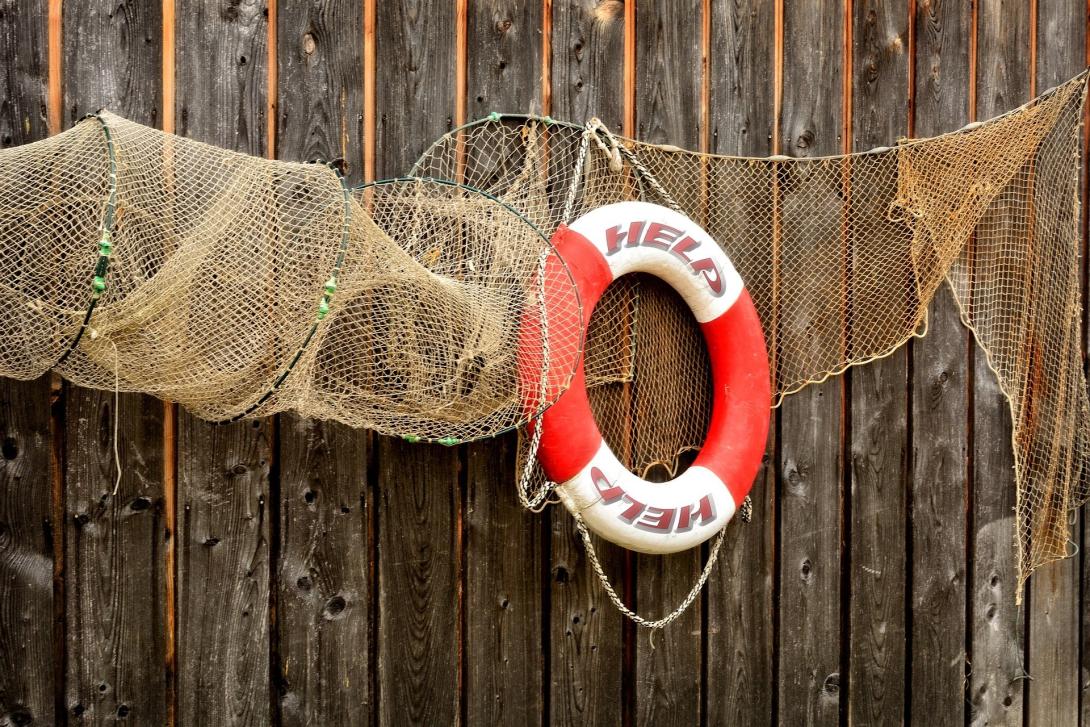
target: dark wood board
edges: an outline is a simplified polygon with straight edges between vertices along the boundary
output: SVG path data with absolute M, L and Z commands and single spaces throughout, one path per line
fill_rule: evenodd
M 1016 605 L 1015 596 L 1018 585 L 1015 514 L 1015 495 L 1010 410 L 982 351 L 974 347 L 971 351 L 973 373 L 972 426 L 972 567 L 970 573 L 970 661 L 972 670 L 969 682 L 970 723 L 1022 725 L 1025 676 L 1024 635 L 1025 607 Z M 1019 105 L 1029 98 L 1030 5 L 1008 0 L 993 0 L 980 4 L 977 10 L 976 117 L 983 120 Z M 984 264 L 974 240 L 974 264 Z M 1002 219 L 991 219 L 990 225 L 1003 225 Z M 986 213 L 992 216 L 1003 214 L 1003 209 Z
M 841 552 L 844 469 L 843 437 L 844 383 L 840 378 L 809 386 L 785 400 L 780 411 L 781 442 L 780 543 L 780 618 L 778 650 L 778 723 L 785 725 L 837 724 L 841 701 Z M 842 115 L 840 88 L 849 80 L 843 76 L 843 7 L 832 0 L 812 5 L 784 5 L 783 97 L 781 122 L 782 153 L 791 156 L 834 154 L 841 151 Z M 813 273 L 811 260 L 785 258 L 782 281 L 786 291 L 790 278 Z M 803 224 L 792 213 L 792 200 L 785 189 L 783 201 L 785 237 L 791 224 Z M 840 207 L 827 213 L 830 231 L 835 230 Z M 842 274 L 822 268 L 819 277 Z M 807 180 L 799 180 L 804 195 Z
M 702 61 L 702 3 L 697 0 L 671 0 L 648 5 L 636 4 L 636 44 L 641 50 L 636 57 L 636 136 L 642 140 L 700 150 L 702 143 L 701 103 L 703 78 Z M 635 723 L 639 725 L 689 725 L 702 717 L 703 601 L 699 598 L 670 627 L 652 636 L 645 628 L 636 632 L 636 665 L 634 695 Z M 666 556 L 636 556 L 636 610 L 646 617 L 660 618 L 682 602 L 700 575 L 703 565 L 700 548 Z
M 966 650 L 967 507 L 968 497 L 969 371 L 966 358 L 972 338 L 961 322 L 959 310 L 947 285 L 941 285 L 929 310 L 929 328 L 926 337 L 912 342 L 912 473 L 909 536 L 911 599 L 910 630 L 910 683 L 909 718 L 922 724 L 963 723 L 966 699 L 966 676 L 970 670 Z M 915 22 L 915 135 L 931 136 L 958 128 L 969 120 L 969 90 L 971 8 L 959 2 L 918 4 Z
M 27 382 L 0 379 L 0 724 L 50 724 L 56 720 L 53 657 L 54 568 L 53 551 L 54 530 L 52 493 L 50 381 L 48 376 Z M 36 141 L 46 136 L 47 2 L 40 0 L 13 12 L 0 13 L 0 64 L 6 70 L 0 77 L 0 149 Z
M 373 503 L 368 481 L 368 433 L 333 422 L 321 422 L 286 413 L 279 416 L 278 440 L 279 490 L 279 558 L 275 566 L 276 622 L 273 685 L 282 725 L 368 725 L 373 719 L 372 681 Z M 363 119 L 364 66 L 359 44 L 364 25 L 362 4 L 315 0 L 303 3 L 282 3 L 277 12 L 277 157 L 297 161 L 345 159 L 350 182 L 361 181 L 363 173 L 362 123 Z
M 210 424 L 178 411 L 177 572 L 177 724 L 222 723 L 263 725 L 270 723 L 272 703 L 269 680 L 270 613 L 270 472 L 273 466 L 273 426 L 265 419 L 225 425 Z M 176 127 L 178 134 L 258 156 L 266 156 L 268 20 L 264 3 L 253 0 L 224 5 L 210 0 L 178 7 L 176 26 Z M 209 593 L 217 594 L 214 606 L 209 600 Z
M 550 508 L 550 568 L 548 586 L 548 611 L 547 652 L 550 660 L 548 718 L 553 725 L 620 725 L 625 710 L 621 699 L 625 665 L 622 615 L 610 604 L 591 567 L 571 516 L 563 506 Z M 551 47 L 552 116 L 580 124 L 596 116 L 616 132 L 622 128 L 624 113 L 623 79 L 625 70 L 624 49 L 625 18 L 622 4 L 598 0 L 553 3 Z M 626 558 L 622 550 L 598 538 L 595 546 L 606 570 L 615 585 L 623 592 Z
M 65 486 L 67 665 L 65 706 L 71 716 L 98 722 L 122 718 L 151 723 L 165 722 L 168 687 L 164 669 L 166 649 L 165 548 L 163 465 L 163 404 L 150 396 L 128 394 L 120 396 L 117 408 L 113 392 L 84 389 L 69 385 L 65 387 Z M 161 125 L 161 7 L 156 5 L 91 2 L 69 5 L 63 15 L 65 126 L 69 127 L 86 115 L 104 108 L 133 121 L 152 126 Z M 122 477 L 116 496 L 111 496 L 117 475 L 113 433 L 116 416 Z
M 382 436 L 377 444 L 378 588 L 377 641 L 378 669 L 378 712 L 380 724 L 454 724 L 462 715 L 462 635 L 463 613 L 461 449 L 410 443 Z M 456 28 L 455 4 L 436 0 L 377 2 L 375 46 L 376 58 L 376 177 L 404 175 L 427 145 L 452 127 L 455 112 Z
M 1030 599 L 1027 612 L 1027 671 L 1033 678 L 1026 686 L 1026 722 L 1031 725 L 1050 724 L 1059 727 L 1073 727 L 1079 724 L 1079 558 L 1073 557 L 1042 567 L 1029 581 Z M 1035 89 L 1038 93 L 1074 76 L 1086 67 L 1086 5 L 1072 0 L 1040 4 L 1037 11 L 1036 68 Z M 1075 520 L 1073 534 L 1078 532 L 1079 523 Z M 1077 548 L 1069 546 L 1068 551 L 1075 554 Z
M 466 494 L 464 518 L 465 565 L 465 696 L 466 724 L 537 724 L 544 714 L 543 586 L 546 568 L 544 551 L 547 517 L 524 510 L 517 499 L 516 486 L 519 474 L 516 464 L 517 434 L 511 433 L 469 445 L 466 451 Z M 543 46 L 541 4 L 502 0 L 470 4 L 467 26 L 467 108 L 472 119 L 492 111 L 543 109 L 541 76 Z
M 544 516 L 522 509 L 514 490 L 518 474 L 515 464 L 516 434 L 510 433 L 493 440 L 471 444 L 467 449 L 465 528 L 466 566 L 466 682 L 466 724 L 508 724 L 533 725 L 542 722 L 545 701 L 543 640 Z
M 747 525 L 736 514 L 719 554 L 720 563 L 707 584 L 706 606 L 705 709 L 707 724 L 745 724 L 756 715 L 773 715 L 775 695 L 773 678 L 775 538 L 776 506 L 776 411 L 773 415 L 765 458 L 752 490 L 753 514 Z M 709 150 L 717 153 L 756 156 L 770 156 L 774 121 L 774 9 L 771 3 L 756 1 L 735 3 L 711 3 L 709 63 Z M 771 215 L 770 195 L 751 200 L 744 190 L 718 192 L 713 186 L 711 203 L 729 204 L 742 200 L 758 219 Z M 764 240 L 742 253 L 732 255 L 732 261 L 740 271 L 766 261 L 771 247 Z M 717 239 L 730 237 L 732 230 L 708 231 Z
M 908 482 L 908 350 L 903 346 L 889 356 L 850 370 L 850 563 L 848 605 L 848 721 L 853 724 L 875 724 L 893 721 L 904 709 L 906 693 L 906 517 Z M 852 15 L 851 146 L 855 152 L 889 144 L 891 140 L 907 135 L 909 118 L 909 1 L 861 2 Z M 849 249 L 852 279 L 873 276 L 878 262 L 889 258 L 885 247 L 893 239 L 909 240 L 907 229 L 887 220 L 885 213 L 897 191 L 892 166 L 877 162 L 876 156 L 856 159 L 848 171 L 853 181 L 848 203 Z M 867 288 L 852 285 L 860 303 L 851 309 L 852 322 L 862 331 L 881 323 L 871 323 Z M 914 271 L 905 263 L 905 269 L 887 269 L 888 274 L 909 280 Z M 874 184 L 880 179 L 891 185 Z

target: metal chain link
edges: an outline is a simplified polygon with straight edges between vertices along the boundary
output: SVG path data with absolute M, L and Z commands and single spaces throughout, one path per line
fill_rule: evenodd
M 721 529 L 709 552 L 708 559 L 700 576 L 681 603 L 667 615 L 654 620 L 641 616 L 627 606 L 615 591 L 599 560 L 588 530 L 580 514 L 573 513 L 580 534 L 593 569 L 614 607 L 629 619 L 640 626 L 654 630 L 663 628 L 678 618 L 694 601 L 707 581 L 716 562 L 726 531 L 726 525 Z

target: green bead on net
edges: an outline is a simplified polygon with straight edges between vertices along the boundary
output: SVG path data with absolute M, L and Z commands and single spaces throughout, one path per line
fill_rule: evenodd
M 321 320 L 325 318 L 328 314 L 330 310 L 330 306 L 328 300 L 322 300 L 319 305 L 318 310 L 318 319 Z
M 99 276 L 95 276 L 92 283 L 92 287 L 96 294 L 101 293 L 106 290 L 106 283 L 103 277 Z
M 332 295 L 336 292 L 337 286 L 336 279 L 331 277 L 324 285 L 324 290 L 327 295 Z

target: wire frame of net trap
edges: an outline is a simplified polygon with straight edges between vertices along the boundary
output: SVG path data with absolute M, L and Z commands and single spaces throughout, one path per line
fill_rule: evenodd
M 1017 492 L 1017 542 L 1021 580 L 1039 565 L 1069 554 L 1068 513 L 1087 498 L 1090 424 L 1081 356 L 1078 190 L 1081 116 L 1086 76 L 1081 75 L 1007 115 L 936 138 L 904 141 L 892 148 L 826 158 L 749 158 L 709 155 L 617 137 L 594 122 L 584 127 L 536 117 L 494 114 L 443 136 L 417 163 L 414 173 L 451 177 L 488 191 L 549 232 L 565 219 L 564 190 L 578 188 L 570 216 L 613 202 L 637 198 L 674 205 L 701 225 L 724 248 L 746 282 L 762 318 L 770 354 L 774 401 L 861 363 L 888 355 L 926 330 L 927 307 L 941 283 L 949 284 L 1010 406 Z M 710 377 L 699 331 L 679 299 L 654 280 L 632 275 L 611 288 L 593 313 L 586 348 L 587 381 L 600 428 L 618 456 L 634 471 L 675 473 L 680 455 L 701 445 L 709 408 Z M 580 165 L 580 148 L 589 144 L 590 153 Z
M 351 190 L 332 166 L 264 160 L 169 135 L 104 112 L 47 141 L 0 152 L 0 240 L 9 252 L 0 263 L 0 294 L 8 312 L 0 324 L 0 375 L 28 379 L 53 368 L 78 385 L 114 389 L 143 392 L 174 401 L 201 417 L 219 422 L 289 410 L 414 439 L 452 442 L 489 436 L 527 421 L 555 399 L 573 374 L 582 343 L 578 297 L 568 272 L 540 231 L 508 205 L 477 190 L 443 180 L 394 180 Z M 546 313 L 541 296 L 546 288 L 560 303 Z

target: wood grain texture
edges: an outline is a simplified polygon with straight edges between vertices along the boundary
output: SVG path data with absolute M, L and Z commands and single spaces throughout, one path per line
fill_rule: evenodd
M 53 654 L 53 523 L 51 489 L 50 383 L 47 376 L 28 383 L 0 378 L 0 725 L 52 724 L 55 719 Z M 31 117 L 13 103 L 13 109 L 21 112 L 14 120 L 5 117 L 1 133 L 14 139 Z M 7 38 L 7 26 L 0 26 L 0 44 Z M 44 123 L 37 130 L 44 132 Z
M 459 484 L 459 451 L 434 445 L 413 445 L 396 439 L 382 438 L 379 442 L 378 513 L 379 521 L 378 562 L 379 593 L 378 640 L 379 722 L 384 725 L 418 724 L 454 724 L 460 715 L 461 589 L 461 498 Z
M 970 671 L 966 651 L 966 615 L 968 459 L 968 378 L 967 353 L 971 342 L 949 288 L 943 284 L 929 309 L 929 330 L 925 338 L 912 342 L 912 482 L 910 522 L 911 564 L 910 718 L 922 724 L 938 724 L 946 720 L 963 725 L 966 699 L 966 676 Z M 971 12 L 966 4 L 955 2 L 918 3 L 915 27 L 915 134 L 927 137 L 957 128 L 969 120 L 969 87 Z
M 843 381 L 836 379 L 809 386 L 785 400 L 781 408 L 780 614 L 778 653 L 779 723 L 785 725 L 837 724 L 840 706 L 841 662 L 841 527 L 844 472 L 843 451 Z M 784 85 L 781 126 L 783 153 L 793 156 L 832 154 L 840 152 L 842 72 L 842 35 L 843 7 L 835 0 L 806 5 L 785 4 L 784 21 Z M 805 224 L 795 213 L 790 188 L 805 196 L 818 181 L 801 178 L 783 191 L 785 237 L 791 224 Z M 802 275 L 814 275 L 815 262 L 801 256 L 784 261 L 783 286 Z M 806 222 L 828 226 L 828 234 L 838 235 L 840 206 L 817 219 L 805 213 Z M 819 275 L 836 278 L 838 270 L 826 271 L 822 266 Z M 798 315 L 814 315 L 818 312 L 799 310 Z
M 166 628 L 164 552 L 165 532 L 162 475 L 162 404 L 149 396 L 131 395 L 123 397 L 116 412 L 120 422 L 119 443 L 122 454 L 122 479 L 116 495 L 112 496 L 117 471 L 112 453 L 114 406 L 111 394 L 70 390 L 66 410 L 66 550 L 67 644 L 66 707 L 70 715 L 95 725 L 130 718 L 139 723 L 163 723 L 167 707 L 165 661 Z
M 701 30 L 703 6 L 699 0 L 669 0 L 648 5 L 636 4 L 637 65 L 636 70 L 636 136 L 642 140 L 699 149 L 701 145 Z M 700 598 L 668 628 L 656 634 L 653 646 L 647 632 L 636 632 L 635 721 L 638 725 L 689 725 L 700 718 L 702 707 L 703 602 Z M 669 556 L 636 555 L 636 604 L 643 615 L 658 618 L 672 610 L 684 599 L 700 575 L 703 564 L 699 547 Z M 651 295 L 650 286 L 641 286 L 641 295 Z M 645 315 L 643 325 L 654 325 Z M 673 304 L 685 307 L 676 296 Z M 645 306 L 645 313 L 655 307 Z
M 1024 641 L 1025 608 L 1016 605 L 1017 569 L 1014 480 L 1010 409 L 982 352 L 976 348 L 971 353 L 973 370 L 972 515 L 973 521 L 970 619 L 972 672 L 969 687 L 971 725 L 1023 724 L 1023 701 L 1025 678 Z M 978 5 L 976 77 L 976 116 L 981 120 L 1022 104 L 1029 96 L 1029 55 L 1030 7 L 1025 3 L 1006 0 L 986 0 Z M 1018 213 L 1010 210 L 990 210 L 981 224 L 1004 225 L 1001 215 Z M 985 264 L 980 255 L 990 252 L 973 242 L 976 264 Z
M 378 567 L 379 606 L 377 634 L 379 720 L 380 724 L 455 724 L 462 712 L 462 572 L 461 561 L 462 533 L 461 450 L 431 445 L 412 445 L 395 438 L 378 438 Z M 377 3 L 376 34 L 376 171 L 378 178 L 406 173 L 429 142 L 451 128 L 455 106 L 455 4 L 438 0 L 401 0 Z
M 282 725 L 370 725 L 373 712 L 371 647 L 373 610 L 371 587 L 371 506 L 367 478 L 368 451 L 365 433 L 333 422 L 318 422 L 284 414 L 280 428 L 280 559 L 277 565 L 278 582 L 277 623 L 281 682 L 277 686 Z
M 747 525 L 736 518 L 729 526 L 719 558 L 720 563 L 707 585 L 706 715 L 708 725 L 748 723 L 757 715 L 772 715 L 775 690 L 773 676 L 776 460 L 775 411 L 765 458 L 752 490 L 753 518 Z M 710 152 L 767 157 L 772 151 L 773 115 L 774 11 L 773 4 L 758 0 L 710 4 L 709 94 Z M 759 196 L 755 201 L 743 195 L 744 190 L 720 189 L 713 183 L 710 196 L 720 204 L 744 204 L 757 220 L 771 215 L 771 196 Z M 766 264 L 771 247 L 763 242 L 755 248 L 732 254 L 732 261 L 745 277 L 747 268 Z M 726 240 L 732 231 L 707 229 L 714 238 Z
M 275 567 L 277 670 L 274 677 L 282 725 L 370 725 L 375 701 L 372 692 L 372 527 L 373 503 L 367 480 L 369 458 L 368 433 L 333 422 L 319 422 L 288 413 L 279 416 L 279 560 Z M 363 26 L 363 3 L 318 1 L 280 4 L 277 14 L 278 103 L 277 108 L 277 157 L 291 161 L 345 159 L 352 182 L 362 178 L 363 65 L 358 45 Z
M 848 662 L 848 720 L 854 724 L 891 723 L 903 718 L 906 692 L 906 536 L 908 473 L 908 348 L 902 347 L 888 357 L 851 370 L 850 483 L 850 544 Z M 907 134 L 909 74 L 908 39 L 910 10 L 908 1 L 876 2 L 865 0 L 854 5 L 851 92 L 852 119 L 851 146 L 856 152 L 884 145 Z M 879 260 L 889 260 L 883 247 L 901 230 L 887 220 L 885 214 L 897 189 L 874 184 L 872 160 L 860 158 L 851 165 L 852 187 L 848 203 L 848 229 L 852 274 L 871 275 Z M 869 326 L 866 319 L 877 311 L 867 309 L 866 291 L 855 287 L 851 317 L 865 331 Z M 889 270 L 889 274 L 910 280 L 914 270 Z
M 466 450 L 465 573 L 465 699 L 467 724 L 533 724 L 541 719 L 545 703 L 542 618 L 546 517 L 524 510 L 517 500 L 516 434 L 471 444 Z M 466 73 L 469 116 L 485 115 L 485 110 L 542 109 L 542 5 L 511 0 L 495 0 L 470 4 L 468 17 Z
M 548 630 L 550 722 L 555 725 L 620 725 L 624 711 L 622 704 L 622 684 L 624 673 L 623 617 L 615 610 L 597 582 L 570 514 L 562 507 L 552 507 L 548 515 L 551 525 Z M 585 0 L 552 3 L 552 116 L 578 122 L 597 116 L 613 130 L 620 130 L 624 115 L 623 79 L 625 22 L 623 5 L 609 0 Z M 624 586 L 625 558 L 623 550 L 599 539 L 595 545 L 608 575 L 620 590 Z
M 66 386 L 66 492 L 65 501 L 67 660 L 65 703 L 69 714 L 95 724 L 130 718 L 139 722 L 160 723 L 166 715 L 165 547 L 162 404 L 151 397 L 131 394 L 121 396 L 116 410 L 113 393 Z M 86 2 L 67 6 L 64 16 L 64 71 L 65 127 L 104 107 L 133 121 L 153 126 L 160 125 L 161 18 L 158 4 Z M 116 496 L 111 497 L 117 475 L 113 432 L 117 416 L 122 479 Z
M 508 434 L 496 439 L 467 446 L 465 530 L 466 564 L 466 631 L 465 642 L 466 678 L 465 684 L 466 724 L 509 724 L 532 725 L 541 721 L 545 704 L 543 642 L 544 517 L 521 508 L 514 491 L 518 475 L 515 464 L 516 434 Z
M 207 723 L 245 725 L 270 723 L 269 667 L 269 545 L 272 528 L 269 505 L 274 430 L 266 420 L 215 426 L 178 412 L 177 724 Z M 187 5 L 177 13 L 177 72 L 176 128 L 179 134 L 261 157 L 266 152 L 267 22 L 264 2 L 245 0 L 225 4 L 208 0 Z M 216 594 L 214 607 L 207 594 Z
M 1050 724 L 1059 727 L 1073 727 L 1079 723 L 1079 559 L 1074 557 L 1044 566 L 1031 578 L 1027 620 L 1027 671 L 1034 679 L 1026 685 L 1027 722 L 1031 725 Z M 1035 89 L 1039 92 L 1054 86 L 1078 73 L 1086 66 L 1086 3 L 1071 0 L 1039 4 L 1037 21 Z M 1074 533 L 1078 532 L 1079 524 L 1076 520 Z
M 28 383 L 0 378 L 0 725 L 50 724 L 55 722 L 53 652 L 53 542 L 52 485 L 49 376 Z M 0 8 L 0 86 L 0 149 L 27 143 L 46 137 L 46 1 L 16 5 L 10 2 Z

